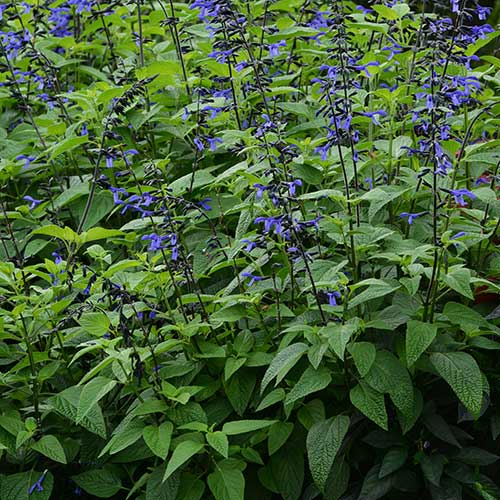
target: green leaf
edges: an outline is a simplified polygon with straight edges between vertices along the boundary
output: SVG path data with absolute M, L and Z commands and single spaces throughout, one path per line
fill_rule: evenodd
M 146 489 L 146 496 L 145 500 L 171 500 L 176 499 L 180 484 L 180 474 L 176 473 L 172 474 L 165 482 L 162 481 L 165 471 L 165 463 L 160 466 L 155 468 L 147 480 Z
M 436 337 L 437 331 L 437 326 L 433 324 L 420 322 L 421 321 L 411 320 L 407 322 L 406 341 L 406 356 L 407 366 L 409 367 L 415 363 L 423 352 L 427 349 Z
M 307 345 L 303 343 L 296 343 L 287 347 L 278 353 L 273 360 L 264 375 L 261 386 L 261 392 L 263 392 L 266 386 L 276 377 L 276 385 L 280 382 L 308 349 Z
M 84 472 L 71 478 L 75 483 L 88 493 L 99 498 L 110 498 L 117 494 L 121 487 L 121 481 L 118 475 L 111 470 L 106 468 L 104 469 L 97 469 Z
M 268 451 L 269 455 L 272 455 L 280 449 L 288 439 L 294 428 L 294 424 L 290 422 L 277 422 L 270 427 L 268 435 Z
M 231 377 L 229 381 L 225 385 L 225 391 L 231 405 L 237 413 L 241 416 L 243 415 L 251 399 L 256 383 L 256 374 L 249 370 L 241 369 Z
M 53 160 L 65 152 L 70 151 L 74 149 L 83 144 L 87 143 L 89 139 L 87 134 L 82 136 L 70 137 L 57 142 L 54 146 L 48 148 L 47 152 L 50 153 L 49 159 Z
M 292 389 L 285 398 L 284 405 L 292 405 L 297 400 L 310 394 L 324 389 L 331 383 L 331 375 L 330 370 L 325 367 L 321 367 L 316 370 L 310 365 L 305 371 Z
M 206 437 L 207 443 L 214 449 L 226 458 L 228 457 L 229 443 L 226 434 L 220 431 L 214 432 L 207 432 Z
M 178 469 L 192 457 L 202 450 L 204 446 L 202 443 L 189 440 L 186 440 L 177 445 L 168 463 L 163 479 L 165 481 Z
M 359 321 L 356 317 L 356 321 L 340 325 L 331 325 L 323 327 L 319 333 L 327 336 L 329 345 L 336 355 L 343 361 L 344 359 L 345 349 L 347 344 L 351 338 L 359 329 Z
M 375 390 L 361 380 L 360 383 L 350 391 L 350 399 L 353 405 L 366 416 L 386 431 L 388 430 L 388 421 L 383 394 Z
M 150 425 L 145 427 L 142 432 L 142 437 L 147 445 L 155 455 L 164 460 L 166 459 L 169 451 L 171 438 L 173 430 L 173 424 L 167 420 L 158 426 Z
M 66 389 L 49 400 L 53 409 L 76 424 L 77 412 L 81 392 L 83 388 L 79 386 L 74 386 Z M 80 425 L 91 432 L 105 439 L 107 436 L 106 427 L 100 406 L 95 405 L 83 419 L 81 420 Z
M 374 345 L 369 342 L 355 342 L 349 346 L 347 350 L 352 356 L 356 367 L 360 375 L 363 377 L 368 373 L 374 362 L 376 357 L 376 349 Z
M 241 420 L 237 421 L 233 421 L 225 423 L 221 431 L 228 435 L 235 435 L 250 432 L 256 431 L 267 427 L 272 425 L 277 421 L 273 420 Z
M 384 280 L 374 278 L 365 280 L 357 284 L 356 288 L 363 286 L 368 286 L 367 289 L 349 301 L 348 309 L 351 309 L 369 300 L 378 299 L 395 291 L 401 286 L 398 282 L 391 280 L 384 281 Z
M 431 363 L 439 374 L 450 386 L 467 410 L 476 418 L 480 415 L 482 404 L 482 377 L 481 372 L 474 358 L 470 355 L 464 352 L 451 352 L 449 353 L 433 353 L 430 357 Z
M 36 451 L 57 462 L 61 463 L 66 464 L 67 462 L 66 456 L 63 448 L 56 436 L 50 435 L 45 435 L 38 441 L 32 444 L 31 448 Z
M 128 422 L 124 425 L 121 425 L 116 429 L 114 434 L 108 444 L 104 447 L 99 456 L 99 457 L 103 456 L 108 451 L 110 455 L 115 454 L 133 444 L 142 436 L 144 425 L 141 420 L 135 419 Z
M 471 288 L 471 279 L 470 270 L 465 268 L 459 268 L 443 276 L 443 280 L 447 286 L 456 291 L 462 295 L 470 299 L 474 298 Z
M 35 230 L 30 234 L 39 234 L 58 238 L 66 242 L 71 242 L 71 243 L 79 241 L 79 236 L 71 228 L 67 227 L 62 228 L 62 227 L 55 225 L 47 225 Z
M 216 500 L 244 500 L 245 481 L 244 477 L 240 469 L 233 466 L 227 461 L 223 461 L 216 464 L 216 470 L 208 476 L 207 481 L 211 491 Z
M 78 322 L 85 332 L 91 334 L 95 336 L 101 337 L 107 333 L 111 324 L 110 320 L 107 315 L 101 312 L 87 312 L 82 315 Z
M 411 416 L 414 412 L 414 395 L 413 386 L 408 371 L 396 357 L 388 351 L 383 350 L 377 352 L 376 359 L 372 367 L 365 377 L 364 380 L 379 392 L 389 394 L 394 404 L 404 415 Z
M 272 391 L 263 398 L 256 410 L 256 411 L 260 411 L 272 405 L 284 400 L 286 395 L 285 390 L 281 388 L 277 388 Z
M 119 230 L 115 230 L 98 227 L 94 227 L 83 233 L 82 232 L 81 238 L 84 243 L 86 243 L 99 240 L 112 238 L 116 236 L 123 236 L 125 233 Z
M 311 474 L 315 482 L 321 490 L 323 490 L 336 456 L 338 452 L 349 427 L 349 417 L 340 415 L 312 425 L 307 435 L 307 450 Z
M 408 456 L 408 452 L 406 448 L 397 448 L 391 450 L 385 455 L 381 465 L 378 477 L 381 479 L 387 476 L 400 469 L 405 463 Z
M 79 399 L 76 420 L 77 425 L 92 411 L 94 406 L 109 392 L 116 386 L 117 382 L 104 377 L 99 376 L 92 380 L 84 386 Z
M 381 498 L 385 498 L 385 495 L 392 489 L 392 481 L 390 477 L 379 478 L 380 469 L 380 465 L 373 466 L 365 477 L 360 494 L 357 500 L 377 500 Z
M 420 465 L 425 479 L 436 486 L 440 486 L 440 481 L 443 470 L 445 459 L 444 455 L 437 454 L 435 455 L 424 455 L 420 461 Z
M 225 364 L 224 371 L 224 380 L 229 380 L 233 374 L 237 372 L 245 363 L 246 362 L 246 358 L 238 358 L 228 357 Z

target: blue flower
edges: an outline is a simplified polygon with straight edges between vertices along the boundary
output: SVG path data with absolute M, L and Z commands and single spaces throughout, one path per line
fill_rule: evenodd
M 279 53 L 279 48 L 282 47 L 286 47 L 286 41 L 284 40 L 280 40 L 279 42 L 270 44 L 268 46 L 269 50 L 269 54 L 271 58 L 278 56 L 280 52 Z
M 451 237 L 450 236 L 450 240 L 452 240 L 460 238 L 466 234 L 464 231 L 461 231 L 457 233 Z
M 209 144 L 210 149 L 211 151 L 215 151 L 218 143 L 222 144 L 222 139 L 220 138 L 214 137 L 216 138 L 206 137 L 206 139 Z
M 258 276 L 254 275 L 248 272 L 243 272 L 241 275 L 241 276 L 251 278 L 249 284 L 248 282 L 248 286 L 252 286 L 256 281 L 261 281 L 265 278 Z
M 425 213 L 414 213 L 402 212 L 400 215 L 401 218 L 407 218 L 409 226 L 410 225 L 411 225 L 415 219 L 424 214 Z
M 38 492 L 42 492 L 44 490 L 42 486 L 42 484 L 44 480 L 47 473 L 47 470 L 45 470 L 36 482 L 30 487 L 29 492 L 30 497 L 36 489 Z
M 199 137 L 195 137 L 193 140 L 194 143 L 198 150 L 199 151 L 201 152 L 202 151 L 205 149 L 205 146 L 202 141 Z
M 248 239 L 242 239 L 242 242 L 247 243 L 245 250 L 246 252 L 250 252 L 255 248 L 258 246 L 257 243 L 252 241 Z
M 16 158 L 15 158 L 17 161 L 24 160 L 23 169 L 30 167 L 31 163 L 37 159 L 33 156 L 29 156 L 23 154 L 16 156 Z
M 212 210 L 212 207 L 209 205 L 207 204 L 213 199 L 209 197 L 206 198 L 198 202 L 198 205 L 205 210 L 208 211 Z
M 476 197 L 476 195 L 467 189 L 463 188 L 462 189 L 452 190 L 450 190 L 450 194 L 452 194 L 454 198 L 456 204 L 464 206 L 467 206 L 467 202 L 465 202 L 464 197 L 465 196 L 469 198 L 470 200 L 474 200 Z
M 337 304 L 337 303 L 336 299 L 341 297 L 341 295 L 339 291 L 334 291 L 332 292 L 327 292 L 326 294 L 328 298 L 330 307 L 331 306 L 336 306 Z
M 377 110 L 377 111 L 370 112 L 366 112 L 360 113 L 363 115 L 371 118 L 373 123 L 376 125 L 379 125 L 379 122 L 377 120 L 376 115 L 382 116 L 383 117 L 387 116 L 387 113 L 385 111 L 381 110 Z
M 29 206 L 29 210 L 32 210 L 37 206 L 43 202 L 40 200 L 35 199 L 32 197 L 28 195 L 26 196 L 25 196 L 22 198 L 26 201 L 28 201 L 32 204 Z

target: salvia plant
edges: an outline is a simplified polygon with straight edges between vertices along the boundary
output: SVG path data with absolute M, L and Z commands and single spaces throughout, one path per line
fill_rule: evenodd
M 155 500 L 332 499 L 500 499 L 499 437 L 500 433 L 500 203 L 500 98 L 500 70 L 494 12 L 473 0 L 376 1 L 359 5 L 347 0 L 125 0 L 3 0 L 0 11 L 0 500 L 95 498 Z

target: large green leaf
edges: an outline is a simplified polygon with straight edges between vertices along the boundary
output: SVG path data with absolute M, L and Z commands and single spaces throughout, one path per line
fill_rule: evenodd
M 406 340 L 406 359 L 408 367 L 414 364 L 435 338 L 437 333 L 437 326 L 433 324 L 420 322 L 420 321 L 411 320 L 407 323 Z
M 388 431 L 388 425 L 387 414 L 383 395 L 362 381 L 350 391 L 350 399 L 353 405 L 371 420 L 384 429 Z
M 32 470 L 31 471 L 8 475 L 0 476 L 0 498 L 7 500 L 49 500 L 53 489 L 54 479 L 52 473 L 47 471 L 43 472 Z M 35 487 L 30 495 L 31 488 L 38 480 L 42 491 Z
M 324 488 L 336 456 L 349 427 L 349 417 L 340 415 L 315 424 L 310 429 L 307 435 L 307 450 L 311 474 L 315 482 L 322 491 Z
M 447 353 L 433 353 L 430 357 L 431 363 L 442 378 L 448 383 L 462 403 L 473 416 L 477 417 L 480 415 L 482 404 L 482 377 L 481 372 L 474 358 L 470 355 L 464 352 L 451 352 Z
M 215 471 L 208 476 L 207 481 L 210 489 L 216 500 L 244 500 L 245 480 L 242 471 L 234 465 L 231 460 L 225 460 L 215 465 Z
M 147 445 L 155 455 L 164 460 L 168 454 L 173 428 L 173 424 L 167 420 L 158 426 L 154 425 L 150 425 L 143 428 L 142 435 L 144 440 Z
M 311 365 L 304 372 L 300 378 L 286 397 L 284 403 L 286 405 L 290 405 L 299 399 L 308 395 L 326 388 L 331 383 L 331 374 L 329 369 L 325 367 L 321 367 L 315 370 Z
M 280 382 L 308 349 L 307 345 L 303 343 L 295 343 L 285 348 L 277 354 L 271 363 L 263 377 L 261 385 L 261 393 L 273 379 L 276 378 L 276 384 Z
M 54 461 L 66 464 L 67 462 L 66 456 L 63 448 L 60 442 L 56 436 L 52 435 L 44 435 L 40 440 L 31 445 L 32 449 L 44 455 Z
M 118 475 L 110 469 L 105 468 L 103 469 L 97 469 L 86 471 L 70 478 L 86 492 L 99 498 L 110 498 L 117 494 L 121 487 L 121 481 Z
M 111 380 L 105 377 L 98 376 L 85 385 L 80 395 L 77 412 L 76 421 L 78 424 L 92 411 L 94 406 L 109 392 L 115 387 L 117 383 L 115 380 Z
M 165 481 L 178 469 L 195 455 L 202 450 L 204 446 L 202 443 L 189 440 L 186 440 L 177 445 L 167 465 L 163 479 Z
M 235 435 L 244 433 L 251 432 L 265 428 L 270 426 L 274 424 L 276 420 L 242 420 L 238 421 L 234 421 L 225 423 L 221 431 L 228 435 Z
M 397 358 L 393 354 L 388 351 L 383 350 L 377 352 L 376 358 L 374 363 L 364 379 L 368 384 L 381 393 L 388 393 L 396 407 L 405 415 L 410 416 L 414 414 L 414 393 L 411 379 L 407 370 Z

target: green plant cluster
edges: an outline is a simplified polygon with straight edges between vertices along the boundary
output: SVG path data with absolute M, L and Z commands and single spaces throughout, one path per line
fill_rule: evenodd
M 158 0 L 30 0 L 0 4 L 0 500 L 95 498 L 154 500 L 261 500 L 499 499 L 500 373 L 500 312 L 499 187 L 500 61 L 494 49 L 499 31 L 484 23 L 489 10 L 464 0 L 428 7 L 393 1 L 361 7 L 349 1 L 289 0 L 197 0 L 189 3 Z

